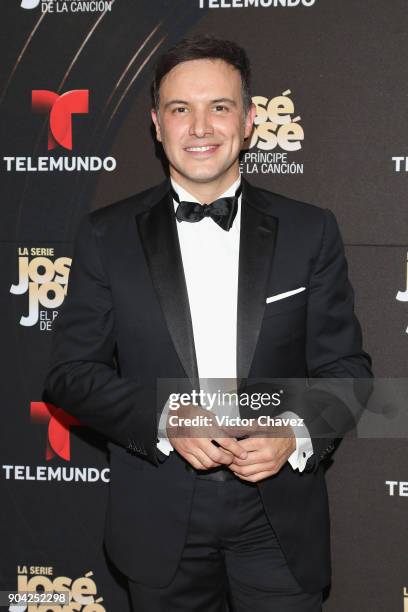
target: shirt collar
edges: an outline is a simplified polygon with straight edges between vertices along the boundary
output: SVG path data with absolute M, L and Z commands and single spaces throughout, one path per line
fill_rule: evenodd
M 181 186 L 171 177 L 171 183 L 173 188 L 177 193 L 179 197 L 180 201 L 199 202 L 196 198 Z M 241 182 L 241 176 L 239 176 L 230 186 L 227 190 L 220 195 L 219 198 L 230 197 L 234 196 Z M 173 200 L 175 207 L 179 204 Z M 239 199 L 241 199 L 241 195 Z

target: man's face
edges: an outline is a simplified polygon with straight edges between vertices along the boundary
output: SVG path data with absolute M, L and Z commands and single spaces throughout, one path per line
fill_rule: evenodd
M 254 105 L 244 114 L 240 72 L 222 60 L 199 59 L 181 63 L 171 70 L 163 79 L 160 86 L 160 98 L 159 113 L 152 109 L 152 118 L 155 125 L 157 138 L 162 144 L 170 165 L 170 175 L 176 179 L 181 176 L 193 183 L 210 183 L 223 178 L 236 177 L 238 168 L 238 156 L 245 138 L 249 137 L 256 112 Z

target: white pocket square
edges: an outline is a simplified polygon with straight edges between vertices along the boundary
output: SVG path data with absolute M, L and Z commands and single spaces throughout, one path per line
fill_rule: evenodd
M 269 303 L 277 301 L 291 296 L 297 294 L 306 290 L 306 287 L 299 287 L 299 288 L 289 291 L 271 296 L 266 299 L 266 303 Z

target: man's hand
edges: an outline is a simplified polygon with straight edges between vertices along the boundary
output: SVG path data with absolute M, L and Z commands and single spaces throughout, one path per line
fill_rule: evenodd
M 278 473 L 296 448 L 296 439 L 292 430 L 289 426 L 288 428 L 278 428 L 285 431 L 285 437 L 260 437 L 259 434 L 237 442 L 244 449 L 249 452 L 246 459 L 236 458 L 229 466 L 236 476 L 243 480 L 254 483 L 274 475 Z
M 216 423 L 212 414 L 201 408 L 191 405 L 181 406 L 176 410 L 169 413 L 167 424 L 167 434 L 170 442 L 175 450 L 196 469 L 208 469 L 224 465 L 229 466 L 235 460 L 245 460 L 249 452 L 233 437 L 229 437 Z M 193 423 L 188 421 L 194 419 Z

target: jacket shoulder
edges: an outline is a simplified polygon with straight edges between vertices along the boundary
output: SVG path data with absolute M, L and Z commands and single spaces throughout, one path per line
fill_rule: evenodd
M 121 225 L 122 222 L 127 222 L 128 218 L 147 209 L 162 198 L 168 189 L 168 184 L 167 180 L 161 183 L 119 201 L 115 202 L 89 213 L 89 220 L 94 227 L 101 227 L 109 225 Z
M 339 236 L 339 229 L 335 216 L 329 209 L 295 199 L 264 189 L 251 186 L 246 182 L 246 192 L 248 203 L 265 214 L 275 217 L 277 220 L 281 239 L 292 242 L 299 247 L 303 245 L 307 249 L 319 249 L 327 236 Z
M 281 217 L 297 217 L 305 220 L 316 221 L 318 222 L 324 219 L 327 209 L 317 205 L 299 200 L 290 198 L 284 195 L 261 188 L 256 188 L 260 200 L 262 200 L 265 207 L 265 212 Z

